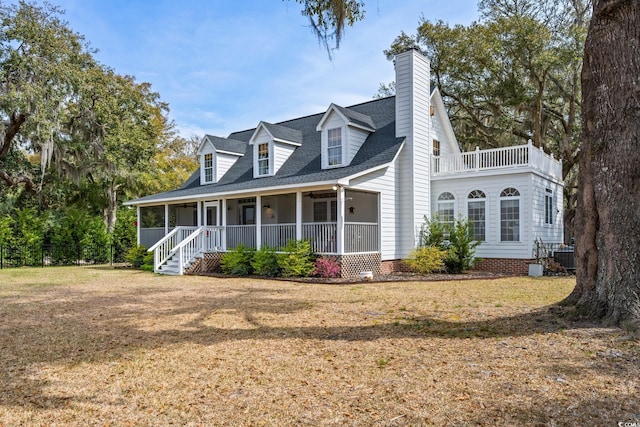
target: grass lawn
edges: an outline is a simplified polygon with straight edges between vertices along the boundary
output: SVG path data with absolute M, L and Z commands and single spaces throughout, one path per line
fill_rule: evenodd
M 344 285 L 326 285 L 262 280 L 159 276 L 144 272 L 87 267 L 0 270 L 0 426 L 132 425 L 336 426 L 471 425 L 580 425 L 615 426 L 619 422 L 640 423 L 640 350 L 638 342 L 621 340 L 625 333 L 618 329 L 567 320 L 555 305 L 573 289 L 575 278 L 512 278 L 442 282 L 353 283 Z

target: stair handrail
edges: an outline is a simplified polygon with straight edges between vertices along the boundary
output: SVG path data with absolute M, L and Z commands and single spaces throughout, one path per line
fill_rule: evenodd
M 158 272 L 161 265 L 165 262 L 172 256 L 172 252 L 176 245 L 176 237 L 181 228 L 182 227 L 175 227 L 171 232 L 166 235 L 147 250 L 149 252 L 153 251 L 154 255 L 154 272 Z
M 206 226 L 201 226 L 193 232 L 173 248 L 171 255 L 178 253 L 178 266 L 179 270 L 177 274 L 182 275 L 184 272 L 184 268 L 187 262 L 189 262 L 195 254 L 203 250 L 203 242 L 201 238 L 197 242 L 196 239 L 201 236 L 202 236 Z

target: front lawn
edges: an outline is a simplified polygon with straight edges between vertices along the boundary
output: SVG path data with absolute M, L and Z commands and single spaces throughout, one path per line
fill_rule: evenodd
M 566 320 L 561 309 L 553 305 L 571 292 L 575 278 L 509 278 L 476 281 L 357 283 L 334 285 L 234 278 L 174 277 L 103 267 L 63 267 L 0 270 L 0 426 L 29 425 L 234 425 L 238 426 L 359 425 L 615 425 L 619 422 L 640 422 L 640 350 L 637 342 L 619 339 L 625 335 L 619 329 Z

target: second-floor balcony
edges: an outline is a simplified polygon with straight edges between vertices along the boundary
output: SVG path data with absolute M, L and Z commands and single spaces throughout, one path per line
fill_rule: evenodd
M 501 170 L 507 169 L 526 168 L 534 169 L 562 181 L 562 162 L 547 154 L 540 148 L 535 147 L 530 143 L 525 145 L 506 147 L 484 150 L 476 149 L 475 151 L 449 155 L 433 156 L 432 161 L 432 177 L 466 174 L 471 174 L 482 171 Z

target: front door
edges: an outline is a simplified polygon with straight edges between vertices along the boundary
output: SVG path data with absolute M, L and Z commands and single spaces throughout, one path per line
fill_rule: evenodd
M 213 203 L 205 203 L 205 220 L 204 224 L 207 226 L 218 226 L 218 201 Z
M 242 208 L 242 225 L 255 225 L 256 221 L 256 210 L 255 205 L 243 205 Z
M 217 227 L 219 223 L 218 212 L 218 202 L 206 202 L 204 205 L 204 223 L 206 227 L 205 234 L 205 251 L 214 251 L 222 246 L 220 229 L 212 227 Z

